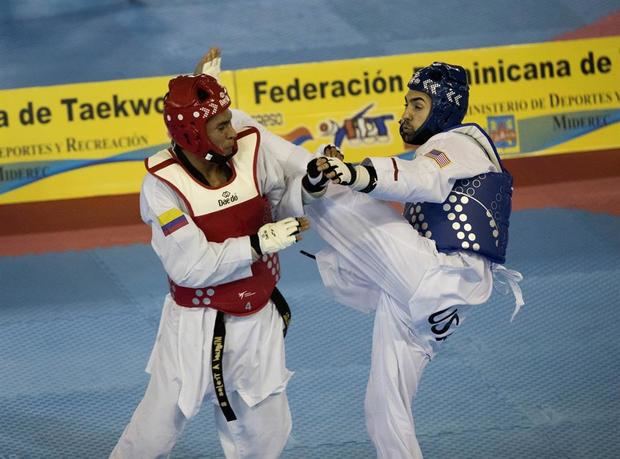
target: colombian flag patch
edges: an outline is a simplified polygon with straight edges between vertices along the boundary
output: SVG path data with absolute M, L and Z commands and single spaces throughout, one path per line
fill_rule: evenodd
M 158 220 L 161 226 L 163 232 L 165 236 L 169 235 L 188 224 L 187 218 L 182 211 L 176 208 L 174 208 L 169 210 L 158 216 Z

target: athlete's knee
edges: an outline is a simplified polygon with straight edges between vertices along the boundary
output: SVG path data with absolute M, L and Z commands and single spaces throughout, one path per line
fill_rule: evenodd
M 237 447 L 244 458 L 275 459 L 279 457 L 286 444 L 292 428 L 292 423 L 290 411 L 285 393 L 274 394 L 248 410 L 240 411 L 233 435 Z
M 265 418 L 257 424 L 258 430 L 256 433 L 257 437 L 266 442 L 271 446 L 267 449 L 281 451 L 285 445 L 292 429 L 292 420 L 287 398 L 285 393 L 278 393 L 270 396 L 268 400 L 272 403 L 271 415 Z
M 168 456 L 174 447 L 178 436 L 179 432 L 167 432 L 160 429 L 142 429 L 130 424 L 125 431 L 111 454 L 110 459 L 129 459 L 143 457 L 163 458 Z
M 124 431 L 111 457 L 120 458 L 147 457 L 166 457 L 174 446 L 187 421 L 175 402 L 162 399 L 157 402 L 146 398 L 141 401 Z

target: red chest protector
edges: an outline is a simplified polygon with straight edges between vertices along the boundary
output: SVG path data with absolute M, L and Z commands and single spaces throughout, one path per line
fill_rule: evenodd
M 260 133 L 254 128 L 249 128 L 237 134 L 238 151 L 231 161 L 233 175 L 228 183 L 219 187 L 209 187 L 197 181 L 187 172 L 170 151 L 165 150 L 147 159 L 147 168 L 149 172 L 172 187 L 185 202 L 191 217 L 197 226 L 202 230 L 209 241 L 222 242 L 229 238 L 255 234 L 263 224 L 272 222 L 271 209 L 267 198 L 260 194 L 257 179 L 257 158 L 260 141 Z M 169 280 L 171 294 L 177 304 L 187 307 L 211 307 L 229 314 L 244 315 L 255 313 L 267 304 L 279 278 L 279 262 L 277 254 L 263 256 L 251 266 L 253 276 L 216 286 L 206 285 L 200 288 L 182 287 Z

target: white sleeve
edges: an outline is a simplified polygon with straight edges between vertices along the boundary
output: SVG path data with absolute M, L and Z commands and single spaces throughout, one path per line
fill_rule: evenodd
M 261 142 L 258 154 L 258 166 L 259 182 L 262 193 L 267 195 L 272 207 L 275 219 L 300 216 L 304 213 L 303 209 L 301 180 L 305 174 L 307 163 L 313 158 L 312 154 L 302 147 L 296 145 L 271 132 L 251 117 L 243 112 L 235 110 L 232 115 L 236 122 L 255 127 L 260 131 Z
M 366 159 L 366 163 L 370 162 L 377 172 L 377 181 L 375 189 L 369 194 L 376 198 L 386 200 L 402 202 L 428 202 L 441 203 L 446 199 L 458 179 L 469 178 L 487 172 L 497 172 L 497 168 L 493 165 L 482 148 L 470 137 L 458 134 L 445 133 L 432 138 L 423 145 L 419 147 L 413 160 L 385 157 L 374 157 Z
M 160 259 L 167 274 L 176 284 L 187 287 L 201 287 L 222 284 L 251 276 L 252 251 L 249 236 L 226 239 L 223 243 L 210 242 L 192 220 L 184 203 L 173 190 L 164 183 L 149 174 L 144 179 L 140 196 L 140 209 L 142 220 L 152 228 L 151 244 L 155 252 Z M 167 212 L 178 215 L 179 223 L 175 230 L 165 235 L 159 217 Z

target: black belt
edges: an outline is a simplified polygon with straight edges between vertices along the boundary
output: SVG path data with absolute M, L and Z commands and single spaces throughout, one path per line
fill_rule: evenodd
M 211 365 L 214 387 L 214 391 L 221 409 L 228 423 L 237 419 L 227 397 L 224 382 L 222 360 L 224 348 L 226 331 L 223 312 L 218 311 L 216 316 L 213 335 L 211 358 L 212 362 Z M 277 288 L 274 288 L 271 299 L 276 307 L 284 322 L 283 334 L 286 336 L 291 317 L 291 311 L 286 301 Z

